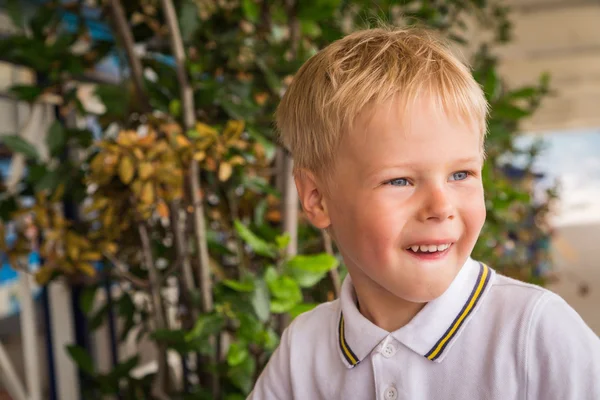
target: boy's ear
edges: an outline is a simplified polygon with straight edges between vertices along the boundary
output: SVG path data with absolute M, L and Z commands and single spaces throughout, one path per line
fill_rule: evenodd
M 305 213 L 310 221 L 316 228 L 324 229 L 330 226 L 330 219 L 324 196 L 315 176 L 312 172 L 305 170 L 296 171 L 295 178 L 295 182 L 299 197 L 301 203 Z

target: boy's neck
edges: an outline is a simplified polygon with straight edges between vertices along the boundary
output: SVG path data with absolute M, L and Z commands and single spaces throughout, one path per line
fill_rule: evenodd
M 379 327 L 389 332 L 394 332 L 409 323 L 412 319 L 427 303 L 415 303 L 399 298 L 380 286 L 371 281 L 367 277 L 366 281 L 362 279 L 353 280 L 354 288 L 356 292 L 358 309 L 363 316 Z

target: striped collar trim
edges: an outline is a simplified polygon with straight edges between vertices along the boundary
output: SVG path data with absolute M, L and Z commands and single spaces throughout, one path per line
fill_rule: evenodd
M 343 312 L 340 312 L 340 315 L 338 327 L 338 336 L 339 340 L 338 341 L 340 350 L 345 360 L 348 364 L 348 366 L 352 368 L 359 364 L 360 360 L 352 350 L 348 344 L 345 337 L 344 325 L 344 319 Z
M 337 322 L 336 338 L 341 358 L 349 369 L 359 364 L 378 345 L 389 336 L 431 361 L 441 362 L 459 335 L 471 319 L 491 285 L 495 272 L 485 264 L 469 259 L 449 288 L 443 295 L 427 304 L 419 314 L 405 326 L 394 332 L 390 333 L 380 328 L 369 321 L 357 310 L 353 285 L 348 275 L 342 287 L 339 318 Z
M 491 272 L 490 268 L 486 265 L 480 262 L 480 271 L 476 282 L 469 297 L 460 312 L 456 317 L 453 322 L 444 334 L 425 356 L 429 360 L 434 361 L 438 360 L 442 355 L 450 342 L 455 338 L 463 325 L 475 308 L 485 292 L 490 280 Z

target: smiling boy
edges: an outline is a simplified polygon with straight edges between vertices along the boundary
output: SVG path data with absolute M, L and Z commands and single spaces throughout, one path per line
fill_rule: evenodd
M 372 29 L 354 33 L 326 47 L 304 64 L 283 98 L 276 115 L 282 141 L 294 157 L 296 185 L 305 214 L 317 228 L 328 230 L 334 239 L 349 273 L 343 284 L 341 297 L 300 316 L 289 326 L 249 398 L 254 399 L 574 399 L 600 399 L 600 340 L 562 299 L 547 290 L 504 277 L 470 256 L 486 217 L 481 172 L 484 160 L 487 105 L 483 92 L 466 67 L 428 31 L 414 29 Z

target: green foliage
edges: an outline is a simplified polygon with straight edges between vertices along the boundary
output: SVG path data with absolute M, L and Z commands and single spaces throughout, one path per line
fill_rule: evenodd
M 0 138 L 7 148 L 28 158 L 28 175 L 16 196 L 0 196 L 0 217 L 6 222 L 20 207 L 17 196 L 34 194 L 40 204 L 34 213 L 48 245 L 70 234 L 69 256 L 43 268 L 43 282 L 60 275 L 89 286 L 79 300 L 93 331 L 105 322 L 109 309 L 107 304 L 93 304 L 98 285 L 108 277 L 125 289 L 113 299 L 120 323 L 119 340 L 147 341 L 200 361 L 188 374 L 199 377 L 200 384 L 192 385 L 190 393 L 168 393 L 173 398 L 212 398 L 205 384 L 207 374 L 217 374 L 223 399 L 245 398 L 278 342 L 284 322 L 335 296 L 330 272 L 341 268 L 339 256 L 327 254 L 320 234 L 302 219 L 298 233 L 299 256 L 286 256 L 290 235 L 282 233 L 281 194 L 272 173 L 277 145 L 273 135 L 272 115 L 287 85 L 301 64 L 322 47 L 371 20 L 380 19 L 401 25 L 417 23 L 429 25 L 459 44 L 467 41 L 466 17 L 473 16 L 495 36 L 492 42 L 484 44 L 473 56 L 474 76 L 481 84 L 492 107 L 486 149 L 488 157 L 483 173 L 488 219 L 473 255 L 504 272 L 525 280 L 536 280 L 534 263 L 547 259 L 547 251 L 538 250 L 531 255 L 531 246 L 548 237 L 544 227 L 549 204 L 531 205 L 531 171 L 518 181 L 505 174 L 505 158 L 523 154 L 531 163 L 540 151 L 537 145 L 523 152 L 512 143 L 522 120 L 532 115 L 549 90 L 547 76 L 531 86 L 509 89 L 498 73 L 497 62 L 490 48 L 510 39 L 510 22 L 505 8 L 488 1 L 377 1 L 309 0 L 289 10 L 284 1 L 246 0 L 223 2 L 183 0 L 176 2 L 178 19 L 187 54 L 186 68 L 193 91 L 198 124 L 191 129 L 182 129 L 183 107 L 175 68 L 154 55 L 167 52 L 164 15 L 158 6 L 142 1 L 123 2 L 136 43 L 147 43 L 151 51 L 140 59 L 146 72 L 143 89 L 154 112 L 146 112 L 130 81 L 96 84 L 95 92 L 105 109 L 98 117 L 104 137 L 95 143 L 89 131 L 76 129 L 61 120 L 51 126 L 46 137 L 50 159 L 42 161 L 34 146 L 15 135 Z M 13 18 L 32 33 L 15 34 L 0 43 L 3 59 L 32 68 L 44 80 L 38 85 L 12 87 L 13 95 L 30 103 L 51 92 L 62 99 L 58 114 L 88 115 L 74 91 L 67 88 L 110 51 L 124 52 L 113 43 L 95 43 L 84 55 L 73 52 L 71 46 L 88 33 L 83 25 L 75 34 L 60 29 L 61 7 L 74 7 L 71 11 L 80 13 L 78 6 L 53 4 L 37 8 L 27 21 L 18 11 L 17 2 L 11 2 Z M 93 359 L 77 346 L 66 349 L 87 378 L 85 399 L 118 394 L 123 399 L 149 398 L 155 374 L 135 379 L 132 372 L 140 361 L 139 355 L 123 361 L 106 374 L 97 372 Z M 193 190 L 183 182 L 191 173 L 191 159 L 198 161 L 211 270 L 213 310 L 206 311 L 199 276 L 193 277 L 190 290 L 178 256 L 177 238 L 181 236 L 194 274 L 199 270 L 199 239 L 195 228 Z M 177 319 L 168 326 L 157 327 L 155 305 L 133 300 L 137 292 L 150 299 L 154 285 L 168 292 L 171 279 L 180 293 L 174 304 L 159 293 L 164 308 L 176 308 Z M 67 223 L 50 212 L 53 204 L 64 201 L 90 202 L 80 220 Z M 122 264 L 107 263 L 101 275 L 89 270 L 89 260 L 98 253 Z M 150 248 L 145 249 L 140 236 L 140 227 L 149 231 Z M 174 216 L 187 218 L 181 232 L 176 228 Z M 157 265 L 146 265 L 141 253 L 146 250 Z M 149 267 L 156 267 L 159 282 L 150 282 Z M 514 246 L 510 251 L 499 245 L 511 241 Z M 298 27 L 299 40 L 291 32 Z M 73 153 L 84 157 L 74 161 Z

